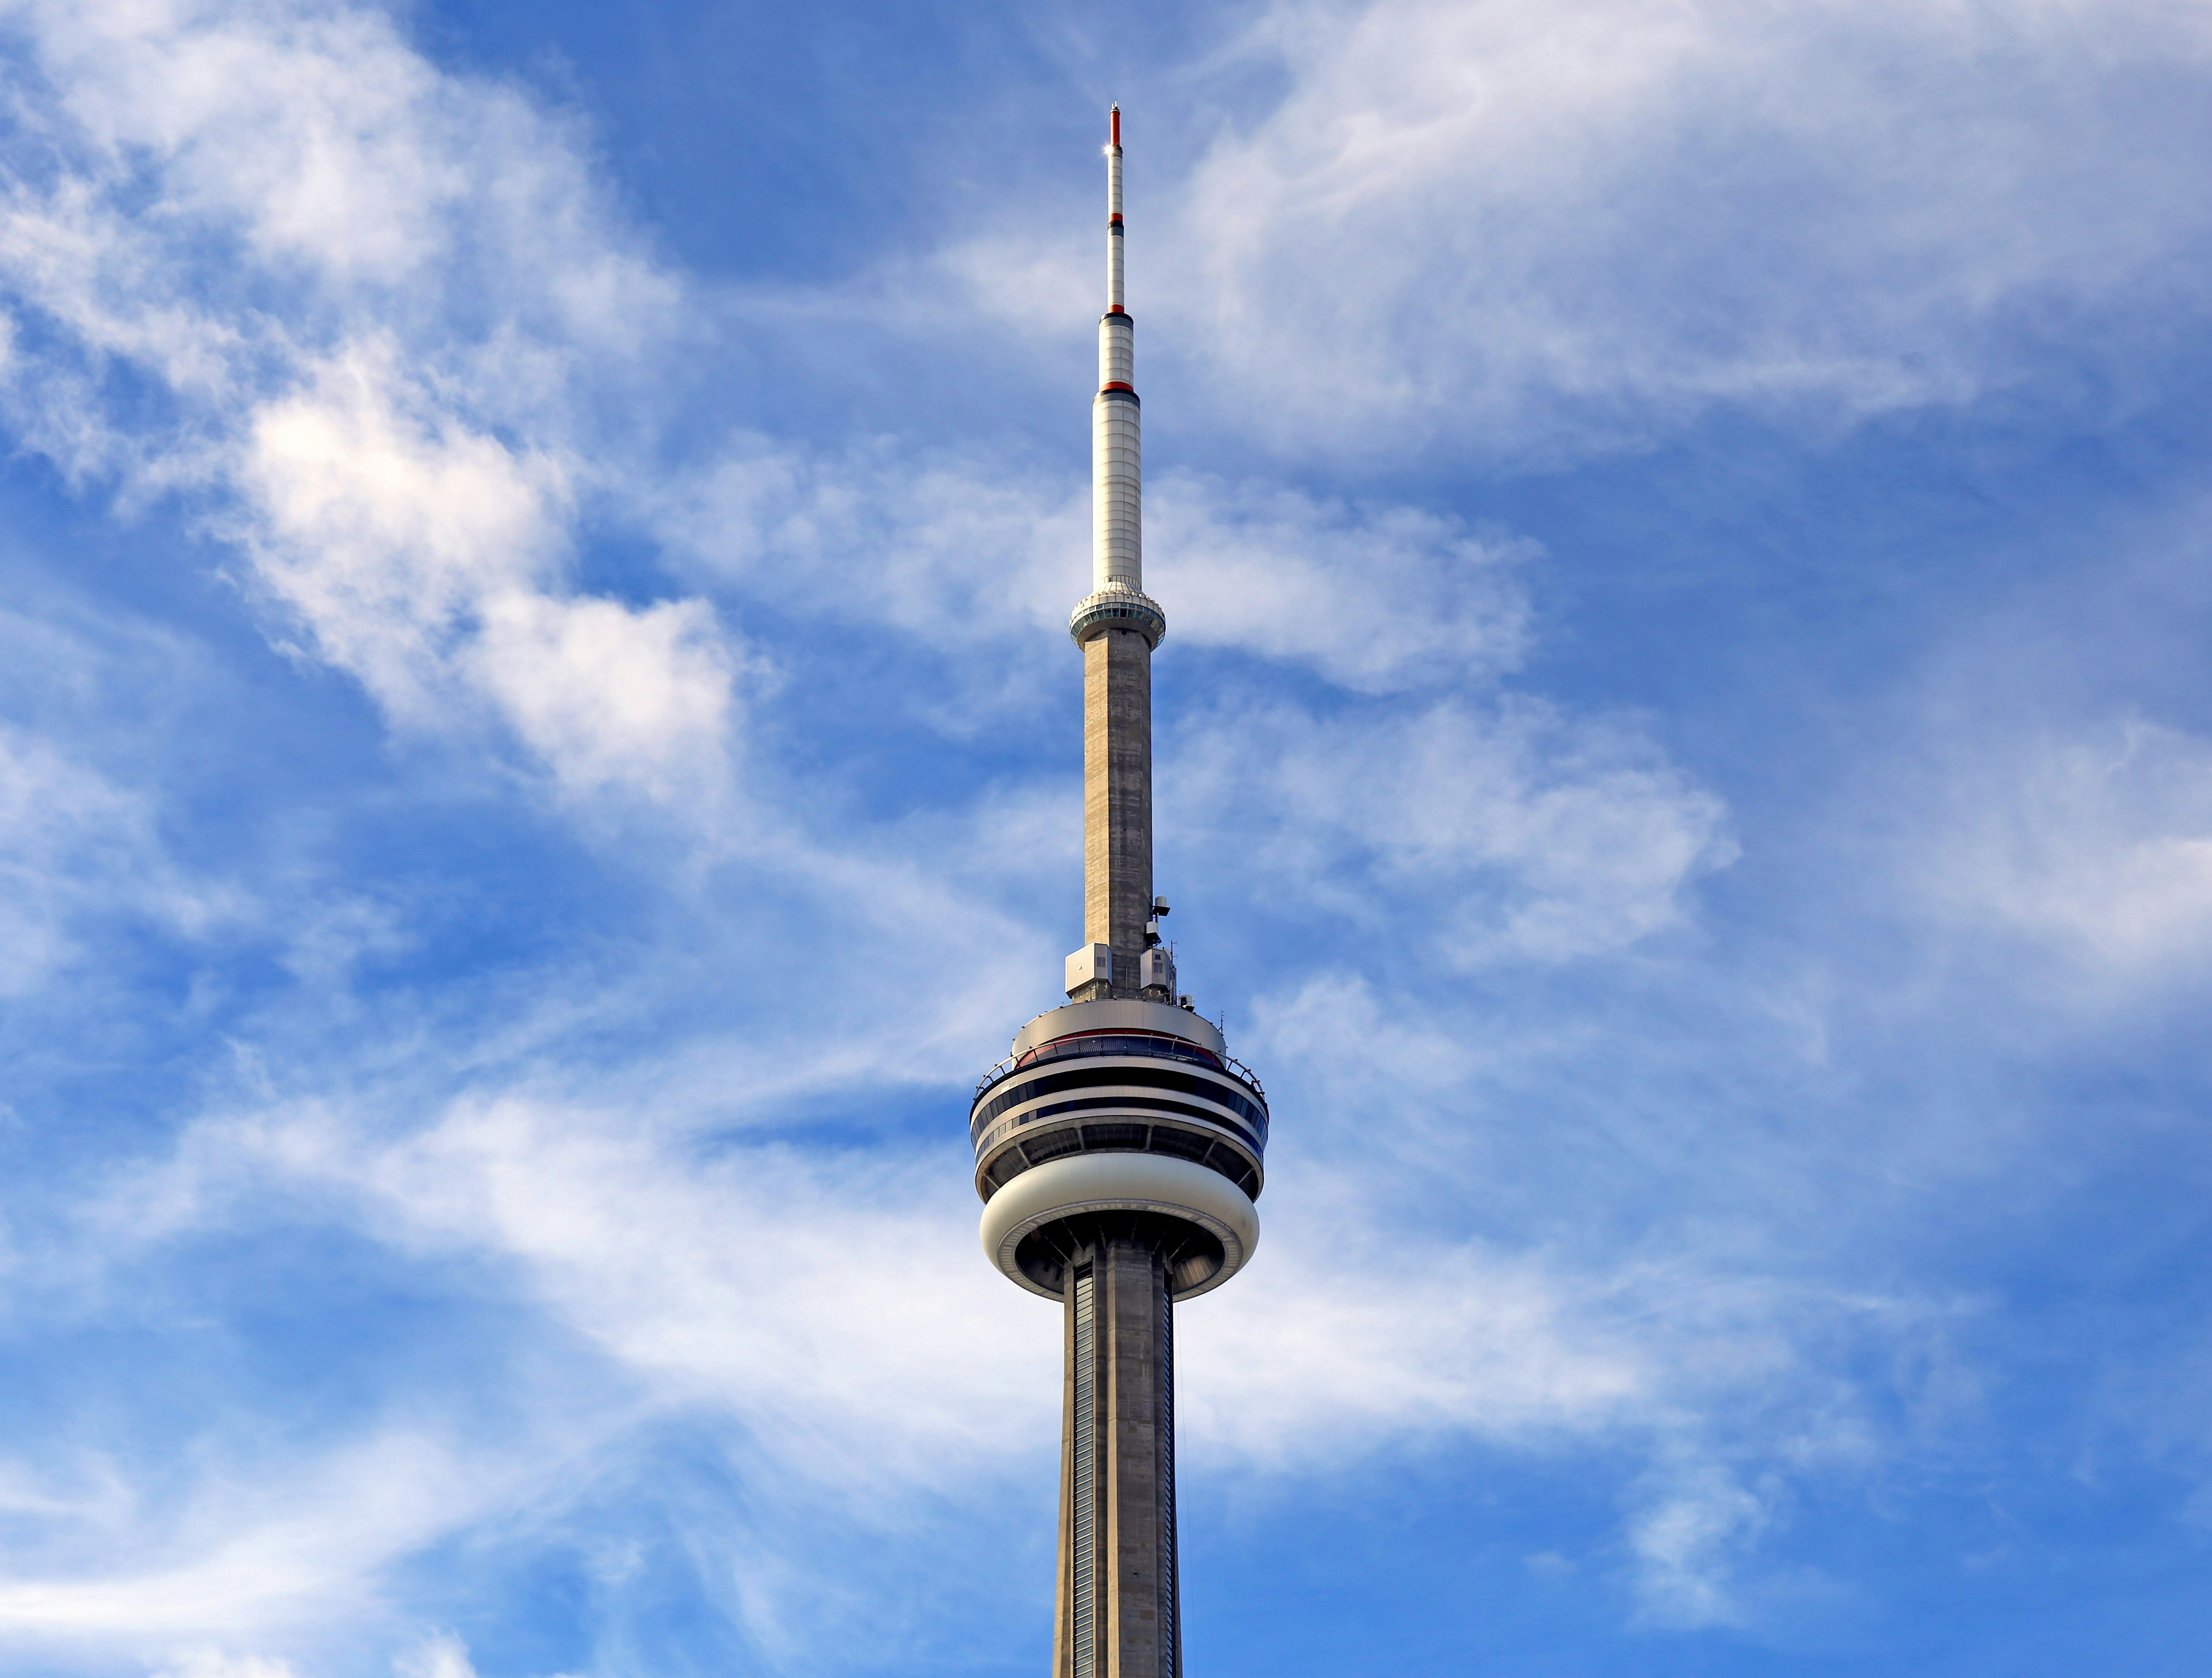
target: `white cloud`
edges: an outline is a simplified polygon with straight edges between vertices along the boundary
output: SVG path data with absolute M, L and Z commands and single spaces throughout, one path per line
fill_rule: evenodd
M 1683 921 L 1687 885 L 1735 857 L 1721 801 L 1683 775 L 1631 727 L 1569 719 L 1534 701 L 1513 700 L 1489 710 L 1449 700 L 1420 709 L 1319 714 L 1279 702 L 1226 704 L 1180 731 L 1183 741 L 1164 765 L 1161 808 L 1174 811 L 1179 844 L 1206 833 L 1218 852 L 1234 831 L 1240 868 L 1275 893 L 1370 924 L 1410 915 L 1430 929 L 1425 940 L 1437 959 L 1468 967 L 1509 958 L 1557 961 L 1619 948 Z
M 300 1678 L 290 1662 L 281 1658 L 254 1655 L 234 1656 L 213 1648 L 201 1648 L 179 1655 L 152 1674 L 152 1678 Z
M 55 192 L 103 237 L 141 258 L 125 272 L 73 275 L 79 296 L 108 281 L 174 287 L 182 264 L 217 300 L 297 280 L 311 288 L 294 326 L 315 328 L 314 306 L 374 307 L 388 323 L 492 333 L 500 324 L 620 351 L 669 326 L 679 288 L 632 246 L 611 213 L 584 137 L 518 88 L 442 70 L 423 57 L 380 9 L 314 0 L 238 7 L 208 0 L 18 0 L 7 9 L 46 85 L 21 96 L 46 101 L 40 136 L 72 169 Z M 125 215 L 104 194 L 129 179 L 160 190 Z M 479 287 L 493 317 L 456 306 Z
M 2212 944 L 2212 741 L 2137 717 L 2126 717 L 2103 729 L 2069 735 L 2039 731 L 2009 741 L 1983 739 L 1971 760 L 1957 760 L 1941 804 L 1905 860 L 1924 900 L 1948 925 L 2041 945 L 2094 987 L 2197 970 Z
M 404 412 L 396 394 L 407 389 L 388 356 L 356 353 L 314 369 L 310 386 L 256 410 L 239 479 L 255 514 L 240 532 L 266 587 L 304 622 L 327 660 L 357 675 L 397 718 L 416 728 L 445 724 L 459 692 L 486 696 L 566 783 L 586 789 L 627 781 L 665 797 L 717 791 L 734 661 L 703 601 L 664 602 L 640 610 L 601 598 L 567 596 L 559 587 L 570 492 L 568 471 L 543 453 L 522 454 L 446 414 Z
M 202 1134 L 187 1170 L 216 1184 L 273 1180 L 319 1188 L 385 1237 L 406 1247 L 493 1251 L 526 1266 L 532 1290 L 560 1318 L 630 1368 L 647 1374 L 670 1401 L 728 1406 L 787 1462 L 854 1490 L 872 1484 L 935 1485 L 1023 1437 L 1021 1394 L 1048 1376 L 1056 1341 L 1007 1332 L 1020 1306 L 975 1250 L 975 1207 L 960 1175 L 945 1176 L 939 1154 L 813 1155 L 778 1146 L 744 1146 L 704 1152 L 680 1126 L 510 1097 L 457 1102 L 428 1129 L 382 1142 L 316 1110 Z M 213 1205 L 191 1189 L 177 1206 L 188 1220 L 208 1215 Z M 1049 1426 L 1047 1404 L 1029 1418 L 1033 1430 Z
M 1644 441 L 1719 401 L 1840 418 L 1972 398 L 2018 376 L 2017 335 L 2047 344 L 2114 302 L 2140 295 L 2203 313 L 2204 288 L 2174 277 L 2201 260 L 2211 227 L 2190 168 L 2206 137 L 2193 92 L 2212 40 L 2196 9 L 2159 3 L 1759 3 L 1758 0 L 1589 0 L 1543 6 L 1516 0 L 1285 0 L 1261 9 L 1214 66 L 1231 99 L 1258 78 L 1282 90 L 1261 115 L 1227 123 L 1184 171 L 1133 136 L 1131 303 L 1150 334 L 1206 366 L 1186 386 L 1295 453 L 1336 461 L 1447 439 L 1515 458 Z M 945 260 L 981 307 L 1042 331 L 1096 288 L 1086 251 L 1049 258 L 1011 228 L 956 242 Z
M 138 916 L 172 933 L 192 936 L 243 913 L 242 894 L 222 883 L 200 879 L 173 865 L 162 844 L 151 801 L 68 759 L 47 741 L 0 726 L 0 996 L 21 996 L 82 954 L 81 928 L 92 919 Z
M 815 1088 L 881 1087 L 884 1044 L 743 1043 L 680 1079 L 659 1065 L 535 1069 L 512 1086 L 453 1097 L 447 1077 L 344 1104 L 289 1102 L 196 1126 L 171 1164 L 137 1178 L 104 1207 L 88 1249 L 123 1265 L 140 1246 L 255 1225 L 266 1211 L 357 1230 L 441 1273 L 503 1278 L 542 1317 L 531 1380 L 602 1359 L 622 1375 L 549 1383 L 599 1394 L 578 1414 L 531 1418 L 494 1441 L 413 1436 L 383 1460 L 292 1461 L 279 1494 L 254 1499 L 220 1486 L 184 1520 L 134 1520 L 135 1546 L 99 1573 L 0 1598 L 0 1624 L 234 1636 L 339 1617 L 374 1596 L 388 1569 L 439 1538 L 561 1500 L 586 1462 L 604 1462 L 657 1414 L 726 1417 L 761 1453 L 745 1466 L 749 1500 L 781 1496 L 817 1535 L 831 1509 L 872 1528 L 909 1523 L 931 1499 L 1048 1472 L 1058 1346 L 1050 1310 L 1007 1288 L 980 1259 L 961 1166 L 941 1148 L 841 1150 L 755 1141 L 727 1129 L 729 1090 L 750 1090 L 755 1064 L 789 1080 L 764 1097 L 782 1110 L 806 1079 L 781 1061 L 811 1056 Z M 1468 1128 L 1464 1087 L 1484 1055 L 1442 1020 L 1342 1003 L 1317 988 L 1265 1024 L 1270 1041 L 1305 1040 L 1318 1061 L 1355 1039 L 1367 1060 L 1340 1067 L 1357 1102 L 1291 1055 L 1280 1069 L 1321 1114 L 1279 1158 L 1261 1259 L 1230 1294 L 1190 1309 L 1180 1330 L 1189 1471 L 1278 1476 L 1346 1467 L 1375 1452 L 1462 1441 L 1522 1451 L 1607 1446 L 1670 1462 L 1787 1461 L 1802 1472 L 1879 1455 L 1856 1384 L 1836 1378 L 1835 1336 L 1890 1342 L 1910 1306 L 1772 1278 L 1754 1232 L 1747 1250 L 1656 1242 L 1657 1261 L 1606 1243 L 1559 1248 L 1464 1237 L 1408 1207 L 1407 1164 L 1372 1133 L 1456 1095 L 1436 1127 Z M 1626 1535 L 1640 1602 L 1655 1624 L 1732 1623 L 1758 1613 L 1759 1523 L 1679 1475 L 1637 1495 Z M 809 1647 L 789 1603 L 820 1605 L 844 1587 L 808 1579 L 821 1563 L 747 1529 L 730 1538 L 726 1608 L 766 1645 Z M 549 1093 L 580 1081 L 622 1093 L 593 1104 Z M 417 1046 L 425 1066 L 469 1059 Z
M 813 617 L 928 632 L 945 652 L 1019 637 L 1045 649 L 1089 581 L 1087 486 L 984 458 L 903 452 L 885 445 L 830 457 L 744 438 L 666 502 L 659 527 L 698 575 L 740 584 L 748 593 Z M 1352 502 L 1285 487 L 1167 471 L 1147 485 L 1148 590 L 1164 604 L 1175 640 L 1310 666 L 1333 682 L 1369 693 L 1493 676 L 1518 664 L 1530 635 L 1530 611 L 1520 573 L 1535 550 L 1527 541 L 1477 535 L 1451 514 L 1401 504 Z
M 1358 692 L 1381 693 L 1425 685 L 1482 681 L 1517 666 L 1531 637 L 1531 611 L 1520 572 L 1537 550 L 1526 540 L 1478 537 L 1453 516 L 1407 505 L 1352 504 L 1282 487 L 1170 473 L 1158 483 L 1148 502 L 1148 543 L 1159 557 L 1147 570 L 1147 590 L 1170 605 L 1170 633 L 1201 645 L 1234 647 L 1263 657 L 1310 665 L 1332 681 Z
M 466 636 L 483 599 L 529 590 L 557 565 L 565 540 L 567 473 L 544 455 L 519 457 L 498 441 L 435 412 L 420 416 L 398 412 L 394 397 L 406 387 L 392 356 L 356 355 L 312 370 L 309 387 L 253 411 L 240 475 L 259 517 L 246 533 L 266 545 L 260 569 L 280 595 L 314 627 L 333 663 L 356 669 L 401 716 L 418 716 L 434 701 L 416 671 L 443 667 L 446 642 Z
M 578 478 L 566 390 L 575 378 L 618 376 L 641 347 L 673 331 L 675 283 L 633 254 L 572 138 L 512 89 L 439 74 L 376 11 L 310 5 L 242 13 L 180 3 L 18 8 L 16 20 L 52 82 L 24 94 L 35 118 L 16 149 L 45 148 L 15 178 L 0 215 L 0 278 L 40 339 L 10 364 L 12 417 L 21 435 L 79 477 L 112 477 L 135 498 L 182 490 L 252 560 L 252 579 L 319 656 L 351 672 L 406 727 L 454 727 L 482 709 L 500 719 L 572 791 L 623 787 L 688 808 L 714 807 L 724 786 L 738 650 L 697 599 L 636 605 L 578 592 L 569 575 Z M 158 386 L 154 424 L 142 394 L 116 388 L 118 362 Z
M 70 1639 L 139 1645 L 151 1638 L 254 1633 L 281 1627 L 329 1629 L 366 1611 L 375 1572 L 429 1537 L 483 1511 L 522 1484 L 517 1471 L 545 1472 L 545 1452 L 559 1449 L 554 1431 L 541 1429 L 526 1452 L 480 1440 L 468 1449 L 422 1431 L 392 1427 L 350 1439 L 321 1456 L 282 1453 L 281 1442 L 261 1437 L 248 1460 L 223 1462 L 203 1449 L 181 1505 L 158 1507 L 142 1482 L 125 1518 L 113 1520 L 106 1499 L 43 1521 L 40 1560 L 0 1585 L 0 1635 L 19 1643 Z M 282 1454 L 284 1473 L 270 1472 Z
M 401 1655 L 393 1663 L 394 1678 L 476 1678 L 476 1672 L 465 1644 L 452 1633 L 438 1633 Z
M 1234 1301 L 1190 1306 L 1179 1326 L 1180 1419 L 1194 1450 L 1212 1462 L 1241 1460 L 1276 1468 L 1294 1462 L 1334 1465 L 1407 1439 L 1462 1434 L 1522 1446 L 1585 1435 L 1641 1432 L 1642 1409 L 1657 1401 L 1668 1383 L 1648 1343 L 1603 1319 L 1583 1288 L 1536 1262 L 1416 1237 L 1394 1243 L 1378 1227 L 1308 1229 L 1300 1208 L 1287 1228 L 1269 1227 L 1264 1260 L 1238 1281 Z
M 965 641 L 1024 620 L 1044 623 L 1087 558 L 1087 486 L 1019 472 L 988 459 L 908 450 L 885 441 L 838 455 L 812 454 L 763 436 L 740 436 L 671 498 L 661 523 L 672 544 L 712 575 L 741 581 L 764 598 L 836 617 L 951 633 Z
M 727 1406 L 785 1462 L 820 1481 L 852 1487 L 940 1485 L 1019 1448 L 1042 1449 L 1054 1424 L 1048 1395 L 1058 1343 L 1036 1306 L 992 1274 L 974 1246 L 975 1202 L 939 1150 L 816 1155 L 779 1145 L 704 1140 L 705 1114 L 674 1110 L 655 1092 L 652 1116 L 507 1094 L 453 1100 L 428 1128 L 393 1135 L 310 1105 L 198 1125 L 173 1164 L 133 1179 L 99 1214 L 105 1241 L 118 1249 L 229 1225 L 273 1189 L 295 1205 L 298 1195 L 408 1252 L 489 1252 L 523 1267 L 530 1292 L 564 1323 L 677 1403 Z M 1421 1231 L 1390 1203 L 1395 1170 L 1338 1167 L 1271 1213 L 1267 1262 L 1239 1286 L 1235 1310 L 1194 1309 L 1190 1425 L 1214 1447 L 1267 1458 L 1355 1454 L 1396 1433 L 1468 1430 L 1496 1438 L 1648 1426 L 1659 1407 L 1702 1383 L 1772 1383 L 1795 1355 L 1773 1326 L 1797 1310 L 1835 1310 L 1798 1293 L 1659 1266 L 1577 1278 L 1541 1255 L 1508 1253 Z
M 1650 1502 L 1632 1518 L 1628 1535 L 1635 1587 L 1646 1623 L 1675 1630 L 1743 1623 L 1747 1609 L 1731 1587 L 1736 1567 L 1771 1518 L 1765 1505 L 1726 1469 L 1708 1461 L 1675 1464 Z

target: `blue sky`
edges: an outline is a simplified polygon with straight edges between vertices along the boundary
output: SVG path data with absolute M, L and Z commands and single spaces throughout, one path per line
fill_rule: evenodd
M 2212 1072 L 2203 1022 L 2212 959 L 2212 14 L 2188 3 L 1321 1 L 1099 9 L 25 0 L 0 13 L 0 1669 L 47 1678 L 394 1678 L 1036 1673 L 1048 1663 L 1058 1343 L 1052 1317 L 977 1254 L 964 1099 L 1079 939 L 1078 665 L 1060 626 L 1084 584 L 1104 106 L 1127 111 L 1130 280 L 1149 429 L 1149 583 L 1171 618 L 1159 664 L 1160 864 L 1188 986 L 1268 1084 L 1276 1122 L 1255 1267 L 1180 1316 L 1185 1642 L 1197 1673 L 2197 1675 L 2212 1579 Z

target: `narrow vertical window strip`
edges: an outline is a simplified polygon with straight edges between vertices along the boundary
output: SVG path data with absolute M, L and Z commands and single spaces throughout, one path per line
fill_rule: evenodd
M 1159 1445 L 1161 1470 L 1158 1575 L 1160 1582 L 1161 1678 L 1181 1678 L 1174 1422 L 1174 1336 L 1171 1278 L 1163 1265 L 1159 1307 L 1161 1316 L 1160 1347 Z
M 1095 1616 L 1097 1560 L 1096 1522 L 1097 1445 L 1096 1423 L 1096 1331 L 1093 1272 L 1085 1265 L 1075 1274 L 1074 1394 L 1072 1450 L 1072 1517 L 1073 1607 L 1071 1632 L 1073 1678 L 1096 1678 Z

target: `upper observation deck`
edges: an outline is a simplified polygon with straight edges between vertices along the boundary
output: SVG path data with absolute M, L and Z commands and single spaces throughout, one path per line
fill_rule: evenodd
M 1193 1161 L 1215 1171 L 1255 1200 L 1262 1186 L 1269 1118 L 1266 1096 L 1256 1078 L 1227 1055 L 1218 1031 L 1188 1010 L 1143 1001 L 1112 1000 L 1073 1005 L 1034 1019 L 1016 1039 L 1013 1053 L 981 1081 L 970 1106 L 970 1131 L 976 1154 L 976 1190 L 985 1201 L 1012 1179 L 1049 1160 L 1079 1152 L 1149 1152 Z

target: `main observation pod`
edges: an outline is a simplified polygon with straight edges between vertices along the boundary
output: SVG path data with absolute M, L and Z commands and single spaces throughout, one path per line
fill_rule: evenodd
M 1012 1054 L 980 1083 L 969 1111 L 977 1191 L 986 1202 L 981 1232 L 984 1252 L 1009 1280 L 1045 1298 L 1063 1298 L 1069 1264 L 1108 1237 L 1136 1238 L 1161 1250 L 1173 1298 L 1182 1300 L 1217 1288 L 1250 1260 L 1260 1234 L 1255 1202 L 1261 1191 L 1269 1119 L 1266 1097 L 1255 1077 L 1228 1055 L 1219 1031 L 1188 1008 L 1145 1000 L 1115 999 L 1075 1003 L 1033 1018 L 1015 1037 Z
M 1229 1056 L 1221 1033 L 1177 993 L 1174 954 L 1158 930 L 1168 906 L 1152 895 L 1150 660 L 1165 630 L 1164 614 L 1142 590 L 1139 403 L 1134 387 L 1134 329 L 1124 302 L 1122 158 L 1118 106 L 1109 119 L 1106 310 L 1099 324 L 1099 386 L 1093 402 L 1093 531 L 1091 593 L 1076 605 L 1069 629 L 1085 655 L 1085 946 L 1067 958 L 1067 1005 L 1035 1018 L 1016 1035 L 1011 1054 L 979 1084 L 969 1113 L 984 1251 L 1008 1278 L 1040 1297 L 1070 1301 L 1109 1250 L 1141 1251 L 1169 1302 L 1210 1291 L 1237 1273 L 1255 1252 L 1269 1118 L 1266 1097 L 1255 1077 Z

